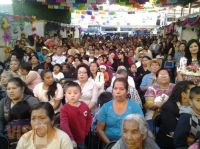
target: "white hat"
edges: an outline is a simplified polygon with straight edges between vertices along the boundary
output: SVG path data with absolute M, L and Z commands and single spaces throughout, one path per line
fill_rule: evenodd
M 164 59 L 164 56 L 158 55 L 157 54 L 156 59 Z
M 117 70 L 121 70 L 122 69 L 127 71 L 126 67 L 122 65 L 118 66 Z
M 101 69 L 105 69 L 106 71 L 106 66 L 104 65 L 100 65 L 99 68 Z

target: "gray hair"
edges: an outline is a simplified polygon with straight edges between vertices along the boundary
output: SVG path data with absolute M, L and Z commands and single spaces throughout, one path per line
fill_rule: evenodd
M 128 77 L 128 73 L 127 70 L 123 69 L 118 69 L 120 70 L 117 70 L 116 74 L 122 75 L 127 78 Z
M 141 134 L 143 134 L 145 140 L 148 136 L 153 138 L 153 135 L 152 134 L 148 129 L 147 123 L 144 117 L 144 116 L 137 114 L 131 114 L 127 115 L 124 119 L 123 118 L 121 130 L 123 134 L 123 129 L 125 122 L 135 122 L 139 124 L 139 130 Z
M 4 70 L 1 74 L 1 75 L 4 74 L 6 75 L 8 79 L 7 78 L 8 81 L 14 77 L 14 74 L 10 71 L 8 71 Z
M 8 80 L 12 79 L 14 76 L 12 72 L 10 71 L 5 70 L 0 74 L 3 75 L 1 74 L 6 74 L 6 75 L 8 78 Z

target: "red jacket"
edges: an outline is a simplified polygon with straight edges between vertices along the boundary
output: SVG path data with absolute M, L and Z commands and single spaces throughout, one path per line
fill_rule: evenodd
M 81 144 L 84 143 L 86 137 L 90 129 L 92 120 L 92 116 L 90 111 L 87 105 L 83 102 L 82 101 L 79 107 L 75 107 L 68 104 L 66 104 L 61 108 L 60 115 L 60 125 L 62 130 L 68 134 L 70 138 L 76 142 L 77 144 Z

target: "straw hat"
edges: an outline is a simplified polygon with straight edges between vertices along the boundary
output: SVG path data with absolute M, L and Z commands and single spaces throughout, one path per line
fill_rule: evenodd
M 68 55 L 73 55 L 73 56 L 78 53 L 80 52 L 76 49 L 74 48 L 72 48 L 68 50 Z
M 26 49 L 27 49 L 27 48 L 32 50 L 33 51 L 34 51 L 34 47 L 28 45 L 28 46 L 23 47 Z
M 44 46 L 40 49 L 43 50 L 47 50 L 49 53 L 49 49 L 45 46 Z
M 156 63 L 160 65 L 161 67 L 160 61 L 157 59 L 152 59 L 149 64 L 150 67 L 152 63 Z

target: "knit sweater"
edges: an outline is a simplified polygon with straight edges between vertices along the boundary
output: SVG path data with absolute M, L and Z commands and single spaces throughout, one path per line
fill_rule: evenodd
M 72 106 L 69 104 L 65 104 L 62 108 L 60 112 L 60 121 L 61 129 L 68 134 L 70 138 L 76 142 L 77 144 L 81 144 L 84 143 L 85 138 L 87 135 L 90 129 L 92 120 L 92 116 L 90 111 L 88 107 L 84 102 L 80 102 L 80 106 L 78 107 Z

